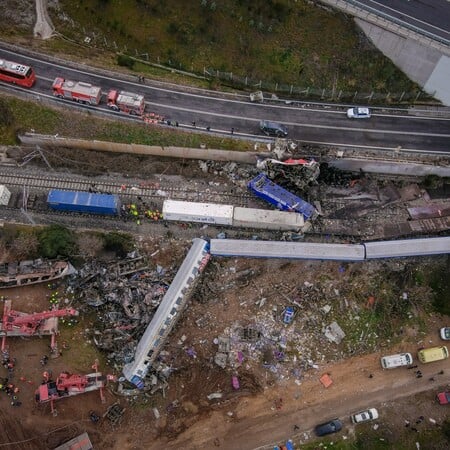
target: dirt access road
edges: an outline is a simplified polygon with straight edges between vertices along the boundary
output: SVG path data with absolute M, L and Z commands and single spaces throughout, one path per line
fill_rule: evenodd
M 418 364 L 423 374 L 422 378 L 416 378 L 414 369 L 401 368 L 383 372 L 379 363 L 380 353 L 360 357 L 356 357 L 333 365 L 320 367 L 315 376 L 299 385 L 288 381 L 286 385 L 267 389 L 264 393 L 255 397 L 242 399 L 234 409 L 223 408 L 191 426 L 174 441 L 164 443 L 163 447 L 169 449 L 199 449 L 219 447 L 223 449 L 243 450 L 254 449 L 273 443 L 280 443 L 291 437 L 296 441 L 307 441 L 310 435 L 309 431 L 320 421 L 337 417 L 344 419 L 344 431 L 337 435 L 335 440 L 352 433 L 352 427 L 348 416 L 352 412 L 369 407 L 378 407 L 380 414 L 380 422 L 384 421 L 383 405 L 387 402 L 412 396 L 417 393 L 429 391 L 429 407 L 433 410 L 427 412 L 427 404 L 420 410 L 415 403 L 408 408 L 402 405 L 396 418 L 400 427 L 405 419 L 414 420 L 419 415 L 431 414 L 436 421 L 444 420 L 448 412 L 445 406 L 436 405 L 434 401 L 435 393 L 450 382 L 450 360 L 426 365 Z M 420 345 L 430 346 L 442 344 L 437 335 L 433 334 L 423 339 L 423 343 L 415 347 L 405 345 L 388 351 L 410 351 L 414 356 Z M 326 390 L 317 379 L 324 373 L 329 373 L 334 381 L 333 385 Z M 161 448 L 161 440 L 147 448 L 155 449 Z M 275 408 L 276 400 L 283 399 L 281 409 Z M 294 433 L 294 425 L 298 425 L 300 429 Z M 435 323 L 436 330 L 442 323 Z M 445 374 L 437 374 L 443 369 Z M 436 381 L 429 381 L 432 376 Z

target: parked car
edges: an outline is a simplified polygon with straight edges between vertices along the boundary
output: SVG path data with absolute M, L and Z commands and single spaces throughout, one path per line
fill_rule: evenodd
M 316 435 L 318 436 L 322 436 L 340 431 L 342 428 L 342 422 L 338 419 L 337 418 L 327 422 L 317 425 L 314 430 Z
M 358 119 L 370 118 L 371 117 L 371 113 L 369 108 L 365 107 L 352 107 L 347 110 L 347 117 L 353 119 L 353 118 Z
M 450 340 L 450 327 L 444 327 L 440 329 L 440 335 L 441 339 L 446 340 Z
M 372 420 L 378 419 L 379 415 L 378 416 L 378 412 L 375 408 L 371 408 L 366 410 L 365 410 L 351 415 L 351 419 L 354 424 L 359 423 L 366 422 Z
M 448 391 L 444 392 L 441 392 L 437 394 L 437 400 L 441 405 L 450 404 L 450 392 Z
M 385 369 L 390 369 L 398 367 L 411 365 L 413 362 L 413 358 L 411 353 L 401 353 L 399 354 L 384 356 L 381 359 L 381 366 Z
M 280 123 L 264 120 L 260 122 L 260 130 L 265 134 L 269 136 L 281 137 L 285 137 L 289 134 L 288 133 L 286 126 Z

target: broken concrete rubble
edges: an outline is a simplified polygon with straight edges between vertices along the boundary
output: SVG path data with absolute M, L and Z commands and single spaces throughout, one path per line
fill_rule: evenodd
M 341 327 L 339 326 L 337 322 L 334 321 L 329 325 L 325 328 L 324 334 L 328 340 L 337 344 L 340 344 L 343 339 L 345 336 L 345 334 Z
M 93 328 L 86 331 L 87 337 L 91 338 L 97 347 L 106 352 L 106 356 L 109 361 L 117 370 L 121 370 L 123 364 L 131 360 L 138 340 L 162 299 L 170 283 L 171 274 L 160 266 L 151 268 L 145 259 L 134 252 L 128 258 L 112 264 L 103 264 L 96 262 L 86 263 L 70 281 L 70 288 L 79 300 L 81 309 L 95 308 L 98 319 Z

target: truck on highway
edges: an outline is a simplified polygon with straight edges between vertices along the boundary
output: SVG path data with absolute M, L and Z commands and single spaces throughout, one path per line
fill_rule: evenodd
M 54 81 L 52 87 L 54 97 L 63 98 L 79 102 L 85 104 L 97 105 L 100 103 L 102 94 L 100 87 L 91 85 L 91 84 L 83 82 L 77 82 L 65 79 L 61 77 L 57 77 Z
M 54 96 L 60 98 L 72 100 L 84 104 L 88 104 L 96 106 L 101 103 L 102 93 L 101 88 L 85 82 L 67 80 L 61 77 L 57 77 L 54 81 L 52 87 Z M 124 112 L 128 114 L 142 116 L 145 109 L 145 101 L 143 95 L 122 91 L 115 89 L 110 89 L 107 95 L 107 106 L 116 111 Z
M 116 111 L 121 111 L 129 114 L 141 116 L 144 112 L 145 108 L 145 103 L 144 96 L 140 94 L 131 93 L 126 91 L 110 90 L 107 97 L 107 103 L 108 107 Z

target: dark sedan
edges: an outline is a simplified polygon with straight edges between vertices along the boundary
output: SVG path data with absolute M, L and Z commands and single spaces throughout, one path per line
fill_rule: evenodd
M 322 424 L 316 426 L 314 430 L 315 430 L 315 434 L 318 436 L 322 436 L 340 431 L 342 428 L 342 424 L 340 420 L 336 418 L 336 419 L 331 420 Z

